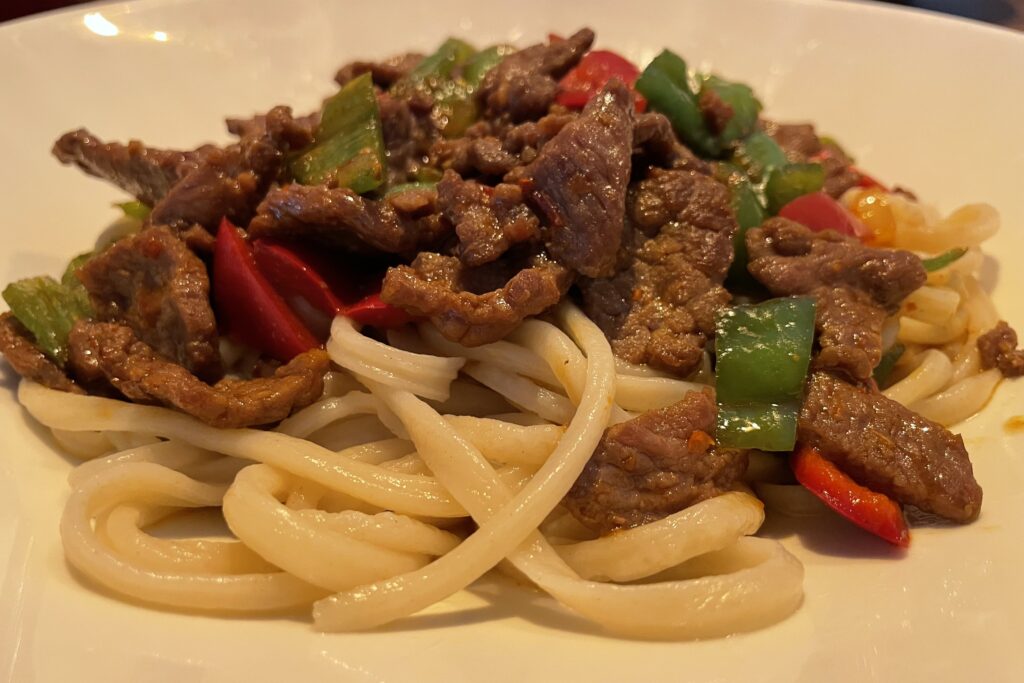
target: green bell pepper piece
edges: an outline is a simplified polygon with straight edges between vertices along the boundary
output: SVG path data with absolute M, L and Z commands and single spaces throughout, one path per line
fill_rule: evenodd
M 690 87 L 688 70 L 684 59 L 665 49 L 646 67 L 633 87 L 647 99 L 650 108 L 665 115 L 680 138 L 698 154 L 707 157 L 716 157 L 722 152 L 718 141 L 707 128 L 695 94 Z
M 768 212 L 773 215 L 777 214 L 780 209 L 791 201 L 803 195 L 819 191 L 823 187 L 825 176 L 822 165 L 814 163 L 794 163 L 772 169 L 769 173 L 764 189 Z
M 814 335 L 815 301 L 808 297 L 790 297 L 770 300 L 759 304 L 730 307 L 720 314 L 716 324 L 716 395 L 719 407 L 717 431 L 719 444 L 731 447 L 759 448 L 763 450 L 790 450 L 795 440 L 795 422 L 808 371 Z
M 724 146 L 748 136 L 755 130 L 762 106 L 750 87 L 745 84 L 730 82 L 713 75 L 708 75 L 703 78 L 701 92 L 708 90 L 712 91 L 733 110 L 733 114 L 729 121 L 718 136 L 719 143 Z
M 69 332 L 77 319 L 90 316 L 92 312 L 88 302 L 51 277 L 42 276 L 24 279 L 11 283 L 3 290 L 2 295 L 14 315 L 32 334 L 38 347 L 55 362 L 62 366 L 67 362 L 68 354 L 67 343 Z
M 771 169 L 783 166 L 788 163 L 785 153 L 777 143 L 768 135 L 762 131 L 756 130 L 735 147 L 732 161 L 743 169 L 752 180 L 757 181 L 764 180 L 767 176 Z
M 745 236 L 749 229 L 760 226 L 766 218 L 766 213 L 751 182 L 741 170 L 732 164 L 721 163 L 716 166 L 716 177 L 730 189 L 731 203 L 739 228 L 733 238 L 734 257 L 727 277 L 731 284 L 746 286 L 755 286 L 756 282 L 747 270 L 748 257 Z

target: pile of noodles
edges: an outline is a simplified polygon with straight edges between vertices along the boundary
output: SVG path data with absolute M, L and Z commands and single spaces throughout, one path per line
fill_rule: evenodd
M 217 429 L 170 409 L 53 391 L 27 381 L 19 387 L 19 401 L 68 451 L 86 461 L 69 476 L 72 490 L 60 526 L 67 559 L 84 575 L 123 596 L 177 609 L 259 613 L 311 605 L 315 627 L 329 632 L 367 629 L 409 616 L 463 589 L 492 569 L 513 569 L 568 608 L 616 634 L 646 638 L 710 637 L 753 629 L 781 620 L 801 603 L 803 568 L 777 541 L 754 537 L 764 518 L 763 504 L 747 490 L 722 494 L 656 522 L 596 538 L 559 506 L 609 425 L 666 405 L 713 381 L 708 363 L 692 383 L 616 361 L 603 333 L 573 305 L 565 302 L 544 320 L 530 319 L 506 340 L 469 349 L 446 340 L 428 324 L 391 331 L 386 344 L 363 335 L 345 318 L 335 319 L 327 348 L 337 368 L 327 378 L 324 397 L 271 430 Z M 976 247 L 998 228 L 998 218 L 990 208 L 973 205 L 940 220 L 910 200 L 898 199 L 898 246 L 933 253 L 954 245 L 971 247 L 966 256 L 930 276 L 928 285 L 912 295 L 887 332 L 887 344 L 900 340 L 909 347 L 886 394 L 941 423 L 951 425 L 979 409 L 992 393 L 999 375 L 981 370 L 974 340 L 998 320 L 975 275 L 983 257 Z M 196 508 L 218 508 L 235 538 L 165 538 L 146 531 L 159 522 Z

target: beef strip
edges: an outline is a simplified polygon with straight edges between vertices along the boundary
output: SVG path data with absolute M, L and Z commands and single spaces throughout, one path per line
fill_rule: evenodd
M 656 112 L 647 112 L 637 116 L 634 131 L 634 154 L 642 154 L 650 164 L 666 168 L 697 171 L 707 175 L 711 175 L 711 167 L 680 142 L 669 121 L 663 114 Z
M 714 433 L 716 409 L 711 392 L 689 392 L 681 401 L 663 409 L 648 411 L 633 419 L 609 428 L 575 484 L 562 502 L 584 526 L 604 534 L 616 529 L 637 526 L 658 520 L 694 504 L 730 490 L 747 469 L 747 451 L 719 448 L 708 435 Z
M 446 219 L 454 225 L 459 241 L 458 256 L 466 266 L 478 266 L 495 260 L 507 251 L 513 245 L 533 240 L 539 237 L 539 222 L 534 214 L 523 202 L 523 193 L 519 186 L 508 184 L 500 184 L 493 188 L 485 186 L 471 180 L 463 180 L 454 171 L 448 170 L 437 187 L 438 205 Z
M 713 89 L 709 88 L 701 90 L 698 103 L 702 116 L 710 132 L 715 135 L 720 135 L 732 119 L 735 113 L 732 107 Z
M 871 248 L 854 239 L 830 231 L 815 233 L 797 223 L 781 218 L 767 220 L 760 228 L 750 230 L 746 236 L 749 258 L 748 271 L 775 296 L 808 295 L 815 297 L 818 307 L 816 323 L 821 351 L 815 359 L 816 366 L 843 373 L 854 380 L 866 380 L 881 358 L 882 348 L 881 330 L 886 316 L 895 312 L 904 298 L 925 282 L 926 273 L 918 257 L 906 251 Z
M 383 92 L 377 96 L 382 125 L 382 134 L 388 159 L 389 181 L 392 185 L 404 183 L 414 179 L 416 171 L 423 165 L 431 150 L 432 146 L 439 137 L 439 132 L 430 117 L 430 108 L 417 110 L 409 100 Z
M 1018 340 L 1016 332 L 1004 321 L 1000 321 L 995 327 L 978 338 L 977 343 L 981 358 L 981 364 L 984 369 L 998 368 L 1005 377 L 1018 377 L 1024 375 L 1024 350 L 1018 349 Z
M 453 139 L 437 139 L 430 150 L 430 165 L 440 168 L 454 170 L 464 177 L 477 174 L 492 177 L 505 177 L 508 182 L 518 181 L 519 167 L 531 162 L 536 158 L 540 148 L 556 135 L 570 122 L 577 118 L 577 113 L 558 113 L 544 116 L 536 121 L 528 121 L 515 125 L 505 126 L 489 121 L 481 121 L 468 128 L 465 136 Z
M 633 143 L 633 99 L 630 91 L 619 79 L 613 79 L 601 92 L 590 100 L 579 117 L 566 125 L 541 150 L 537 158 L 524 170 L 528 199 L 546 219 L 544 238 L 550 255 L 587 277 L 606 276 L 612 274 L 621 241 Z
M 133 329 L 140 339 L 160 353 L 206 381 L 215 381 L 223 374 L 216 322 L 210 303 L 210 285 L 204 263 L 166 228 L 151 228 L 119 241 L 86 263 L 78 272 L 78 276 L 87 290 L 99 320 L 124 322 Z
M 689 374 L 702 362 L 704 345 L 713 334 L 716 313 L 730 301 L 729 293 L 721 285 L 732 259 L 732 239 L 737 228 L 725 186 L 695 171 L 653 169 L 647 178 L 636 183 L 629 194 L 629 238 L 619 256 L 619 272 L 613 277 L 580 282 L 586 313 L 606 333 L 617 356 L 632 363 L 643 363 L 681 375 Z
M 362 253 L 384 252 L 394 254 L 412 254 L 436 244 L 449 234 L 450 230 L 433 208 L 437 193 L 432 190 L 418 196 L 429 200 L 426 205 L 418 201 L 414 213 L 403 212 L 404 203 L 395 196 L 377 200 L 364 198 L 346 188 L 331 188 L 319 185 L 311 186 L 289 184 L 269 190 L 249 225 L 249 233 L 254 239 L 263 237 L 287 240 L 311 240 L 326 246 Z
M 515 121 L 538 118 L 547 112 L 558 91 L 557 80 L 574 66 L 589 48 L 594 39 L 594 32 L 588 29 L 583 29 L 564 40 L 555 40 L 546 45 L 538 44 L 510 54 L 486 74 L 477 92 L 477 97 L 486 116 L 492 118 L 506 115 Z
M 391 268 L 386 275 L 381 294 L 385 302 L 398 306 L 414 315 L 429 317 L 436 327 L 449 339 L 467 346 L 474 346 L 499 340 L 517 327 L 526 317 L 538 314 L 557 303 L 572 284 L 571 271 L 540 254 L 524 258 L 507 257 L 478 268 L 468 268 L 455 257 L 425 252 L 418 255 L 411 265 Z
M 974 479 L 972 467 L 961 437 L 874 391 L 858 388 L 825 373 L 812 374 L 798 424 L 798 440 L 817 449 L 841 470 L 862 485 L 900 501 L 958 522 L 969 522 L 978 517 L 982 500 L 982 490 Z
M 266 114 L 260 125 L 251 125 L 238 143 L 222 149 L 211 149 L 201 156 L 195 168 L 173 186 L 153 208 L 148 220 L 152 225 L 166 225 L 182 229 L 198 224 L 214 232 L 224 216 L 237 225 L 246 225 L 271 182 L 278 180 L 288 153 L 312 143 L 312 128 L 304 121 L 296 122 L 289 107 L 278 106 Z
M 102 375 L 127 398 L 139 402 L 154 402 L 178 409 L 212 426 L 220 428 L 236 428 L 274 423 L 319 398 L 323 391 L 323 378 L 329 367 L 329 358 L 324 350 L 316 349 L 299 355 L 275 371 L 272 377 L 247 380 L 223 379 L 213 386 L 208 385 L 179 365 L 163 358 L 149 345 L 139 340 L 131 329 L 122 325 L 81 320 L 73 327 L 69 340 L 72 367 L 82 376 Z
M 162 198 L 170 188 L 195 167 L 196 152 L 157 149 L 148 147 L 138 140 L 131 140 L 126 144 L 116 143 L 106 143 L 84 128 L 64 134 L 56 141 L 52 150 L 57 159 L 65 164 L 74 164 L 88 174 L 108 181 L 136 197 L 140 201 L 151 206 Z
M 23 377 L 53 389 L 74 393 L 85 393 L 81 387 L 68 377 L 60 367 L 46 356 L 36 345 L 31 334 L 11 312 L 5 312 L 0 315 L 0 355 L 3 355 L 14 370 Z
M 821 164 L 825 173 L 824 191 L 832 197 L 837 198 L 859 183 L 860 175 L 852 166 L 852 161 L 838 145 L 821 141 L 812 124 L 781 124 L 765 120 L 764 125 L 766 132 L 782 147 L 790 161 L 801 163 L 813 160 Z
M 354 61 L 344 65 L 336 72 L 335 81 L 342 87 L 356 77 L 365 73 L 371 73 L 373 82 L 385 90 L 406 75 L 423 60 L 424 55 L 410 52 L 393 56 L 379 62 L 359 61 Z

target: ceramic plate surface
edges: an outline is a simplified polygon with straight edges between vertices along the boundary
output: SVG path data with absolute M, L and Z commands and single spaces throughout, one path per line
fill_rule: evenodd
M 228 139 L 221 120 L 287 103 L 304 113 L 332 91 L 334 69 L 349 59 L 432 47 L 451 34 L 483 45 L 507 39 L 523 45 L 588 24 L 597 31 L 598 43 L 644 63 L 668 45 L 694 64 L 752 84 L 775 119 L 813 121 L 852 151 L 862 167 L 948 210 L 969 201 L 989 201 L 1003 213 L 1003 230 L 990 244 L 985 278 L 1004 317 L 1024 328 L 1024 206 L 1020 170 L 1024 165 L 1024 36 L 938 16 L 835 1 L 567 2 L 520 0 L 516 3 L 141 0 L 122 4 L 95 5 L 0 27 L 0 151 L 0 282 L 60 270 L 71 256 L 89 248 L 98 232 L 115 218 L 119 192 L 55 162 L 48 151 L 58 134 L 83 125 L 110 139 L 138 138 L 169 148 Z M 605 637 L 534 592 L 489 583 L 383 632 L 342 635 L 317 634 L 303 618 L 229 619 L 156 611 L 125 603 L 85 586 L 65 565 L 57 531 L 70 464 L 16 404 L 9 373 L 0 394 L 0 677 L 18 681 L 660 681 L 1014 681 L 1024 672 L 1019 648 L 1024 625 L 1024 436 L 1006 431 L 1008 418 L 1024 412 L 1024 382 L 1004 383 L 989 409 L 961 426 L 986 497 L 981 518 L 968 527 L 915 529 L 912 549 L 903 559 L 836 518 L 808 524 L 771 520 L 765 532 L 780 538 L 806 564 L 805 602 L 792 618 L 763 631 L 703 643 L 648 643 Z

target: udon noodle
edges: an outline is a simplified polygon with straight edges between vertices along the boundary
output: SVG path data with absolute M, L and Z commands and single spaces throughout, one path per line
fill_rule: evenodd
M 18 398 L 33 417 L 51 430 L 63 449 L 86 461 L 74 471 L 60 529 L 68 561 L 83 574 L 119 594 L 144 602 L 186 610 L 257 613 L 311 606 L 315 627 L 327 631 L 363 630 L 408 617 L 454 594 L 494 568 L 511 568 L 568 608 L 616 634 L 645 638 L 703 638 L 753 629 L 783 619 L 801 603 L 803 566 L 776 541 L 753 536 L 764 520 L 764 505 L 747 490 L 737 490 L 697 504 L 656 522 L 597 538 L 559 505 L 610 425 L 667 405 L 712 381 L 709 358 L 692 382 L 615 360 L 603 333 L 571 303 L 563 303 L 551 316 L 529 320 L 506 340 L 471 348 L 448 341 L 428 323 L 390 331 L 386 343 L 367 337 L 343 316 L 334 320 L 327 348 L 335 365 L 322 398 L 269 430 L 214 428 L 170 409 L 55 391 L 24 381 Z M 965 207 L 943 220 L 909 199 L 892 194 L 899 246 L 932 251 L 950 245 L 970 247 L 965 256 L 932 274 L 887 326 L 886 345 L 906 345 L 886 395 L 945 425 L 956 423 L 983 407 L 999 380 L 998 370 L 982 371 L 975 341 L 999 320 L 976 275 L 984 260 L 978 245 L 998 228 L 998 217 L 986 206 Z M 150 527 L 195 508 L 219 508 L 234 538 L 159 538 Z M 788 487 L 763 481 L 754 484 L 769 504 L 792 514 L 814 514 L 819 506 Z

